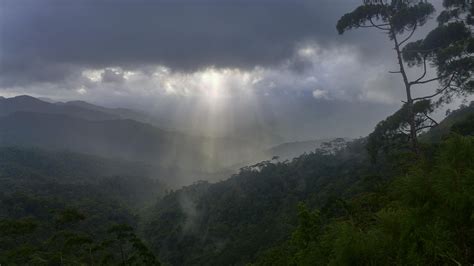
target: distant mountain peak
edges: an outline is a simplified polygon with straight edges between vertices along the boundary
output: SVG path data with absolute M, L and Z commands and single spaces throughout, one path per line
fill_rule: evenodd
M 28 95 L 18 95 L 20 96 L 16 96 L 9 98 L 6 99 L 8 100 L 17 101 L 21 100 L 19 101 L 28 101 L 43 102 L 39 99 Z
M 118 115 L 107 113 L 100 110 L 91 110 L 91 108 L 82 107 L 78 105 L 67 105 L 56 103 L 52 103 L 27 95 L 21 95 L 3 99 L 0 103 L 0 116 L 8 115 L 17 112 L 27 112 L 51 114 L 64 114 L 70 116 L 91 120 L 100 120 L 119 119 Z

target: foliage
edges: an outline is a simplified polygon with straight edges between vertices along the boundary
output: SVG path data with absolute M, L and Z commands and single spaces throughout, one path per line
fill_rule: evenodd
M 227 180 L 214 184 L 200 182 L 170 193 L 148 210 L 149 217 L 145 220 L 142 233 L 151 247 L 165 263 L 173 265 L 241 265 L 252 262 L 259 265 L 391 264 L 408 265 L 464 263 L 472 261 L 472 236 L 468 228 L 473 228 L 468 216 L 472 214 L 472 163 L 474 143 L 473 137 L 448 136 L 443 143 L 424 144 L 419 160 L 407 152 L 403 145 L 395 144 L 387 149 L 388 155 L 379 157 L 375 165 L 366 153 L 367 138 L 347 143 L 347 148 L 334 152 L 328 143 L 329 150 L 319 150 L 287 162 L 267 161 L 243 168 L 240 173 Z M 452 113 L 452 131 L 467 128 L 470 109 L 462 109 Z M 451 173 L 457 173 L 464 191 L 460 194 L 453 190 Z M 467 235 L 462 241 L 461 233 Z M 458 232 L 455 228 L 465 228 Z
M 258 255 L 270 247 L 287 239 L 296 225 L 297 207 L 299 201 L 305 201 L 310 207 L 324 206 L 326 202 L 337 196 L 352 195 L 367 185 L 366 177 L 377 175 L 377 170 L 372 167 L 367 159 L 363 139 L 348 144 L 347 148 L 336 152 L 336 148 L 342 144 L 341 140 L 327 145 L 327 150 L 319 150 L 287 162 L 266 161 L 252 166 L 242 168 L 239 173 L 224 181 L 213 184 L 205 182 L 195 184 L 170 193 L 149 210 L 150 216 L 145 223 L 143 235 L 164 262 L 174 265 L 219 265 L 240 264 L 253 261 Z
M 256 261 L 256 265 L 311 265 L 318 264 L 411 265 L 421 265 L 468 264 L 474 260 L 474 222 L 473 218 L 474 208 L 474 138 L 454 135 L 442 143 L 433 161 L 427 160 L 421 161 L 410 170 L 409 174 L 397 178 L 383 190 L 378 192 L 366 192 L 345 202 L 347 212 L 336 216 L 316 211 L 312 212 L 300 206 L 299 225 L 288 242 L 270 250 Z M 364 206 L 374 207 L 370 212 Z
M 425 1 L 394 0 L 389 3 L 385 3 L 385 1 L 364 1 L 364 4 L 358 7 L 353 11 L 341 17 L 337 24 L 337 31 L 341 34 L 353 28 L 366 27 L 376 27 L 374 21 L 377 20 L 381 20 L 384 24 L 377 26 L 382 27 L 390 25 L 391 29 L 393 30 L 392 34 L 403 34 L 407 29 L 411 30 L 415 27 L 425 24 L 430 15 L 434 12 L 433 6 Z
M 407 104 L 404 104 L 401 109 L 377 124 L 377 125 L 373 132 L 369 135 L 368 139 L 367 148 L 373 160 L 377 158 L 379 151 L 387 152 L 395 147 L 399 149 L 408 148 L 407 144 L 412 136 L 409 133 L 409 118 L 410 112 Z M 417 133 L 421 132 L 427 128 L 431 128 L 433 121 L 428 114 L 434 111 L 429 100 L 417 101 L 413 106 L 412 112 L 414 113 L 414 120 Z
M 472 106 L 466 106 L 450 114 L 436 129 L 451 128 L 431 143 L 424 144 L 421 155 L 415 158 L 406 148 L 406 141 L 394 142 L 384 147 L 386 155 L 377 157 L 377 162 L 372 164 L 366 147 L 373 145 L 371 137 L 348 142 L 338 139 L 325 144 L 322 148 L 289 161 L 270 160 L 246 167 L 229 179 L 216 183 L 200 182 L 168 193 L 160 199 L 161 183 L 139 176 L 116 176 L 124 164 L 110 161 L 105 169 L 99 158 L 65 153 L 58 154 L 39 150 L 3 148 L 0 152 L 0 263 L 11 265 L 96 265 L 157 265 L 156 253 L 166 265 L 241 265 L 248 263 L 263 265 L 386 264 L 404 265 L 443 264 L 468 264 L 474 260 L 474 219 L 474 147 Z M 396 134 L 405 111 L 401 110 L 380 124 L 373 135 L 391 130 Z M 424 110 L 431 106 L 419 104 L 414 110 Z
M 28 264 L 53 265 L 94 264 L 98 263 L 102 265 L 160 265 L 155 257 L 137 236 L 133 233 L 133 228 L 125 224 L 111 225 L 107 233 L 94 233 L 92 228 L 82 228 L 80 224 L 82 220 L 87 220 L 83 215 L 72 209 L 68 209 L 63 211 L 68 218 L 62 221 L 60 226 L 53 226 L 46 221 L 42 221 L 35 218 L 5 219 L 0 220 L 0 228 L 2 232 L 0 239 L 0 262 L 10 265 L 24 265 Z M 75 219 L 80 217 L 81 221 L 75 220 L 70 215 L 74 212 Z
M 474 6 L 471 0 L 443 0 L 444 9 L 437 18 L 439 25 L 427 34 L 425 38 L 411 43 L 407 44 L 403 50 L 403 58 L 411 65 L 419 65 L 423 64 L 426 72 L 426 65 L 429 60 L 437 69 L 438 77 L 431 80 L 439 80 L 442 86 L 430 98 L 438 97 L 436 103 L 439 105 L 451 101 L 455 95 L 459 95 L 464 96 L 474 92 L 474 83 L 472 79 L 474 68 L 474 40 L 472 31 L 474 10 Z
M 452 127 L 456 124 L 462 124 L 469 123 L 469 118 L 474 112 L 474 102 L 472 102 L 468 105 L 461 105 L 459 109 L 448 112 L 448 116 L 435 127 L 430 129 L 431 130 L 425 133 L 420 136 L 420 140 L 424 142 L 435 143 L 440 141 L 451 132 L 451 130 L 459 133 L 463 135 L 469 135 L 468 132 L 462 132 Z
M 452 130 L 452 131 L 462 135 L 469 135 L 473 136 L 474 134 L 474 115 L 470 114 L 472 115 L 469 116 L 463 121 L 458 122 L 453 125 Z
M 132 265 L 155 265 L 159 263 L 153 254 L 135 233 L 138 223 L 138 217 L 133 209 L 143 205 L 152 197 L 158 197 L 161 184 L 142 177 L 110 176 L 130 165 L 89 156 L 66 153 L 46 152 L 34 149 L 0 148 L 0 264 L 11 265 L 54 265 L 95 264 L 116 265 L 126 263 Z M 117 239 L 116 224 L 128 228 L 126 239 Z M 136 190 L 146 186 L 148 190 L 141 190 L 142 196 L 135 196 Z M 124 257 L 121 256 L 119 244 L 123 247 Z
M 474 91 L 472 76 L 474 67 L 474 41 L 472 34 L 474 7 L 471 0 L 445 0 L 443 4 L 445 8 L 438 17 L 439 26 L 428 33 L 424 39 L 408 43 L 418 27 L 424 25 L 434 11 L 433 6 L 426 1 L 402 0 L 365 0 L 363 5 L 341 17 L 337 24 L 337 30 L 341 34 L 350 29 L 365 27 L 375 28 L 386 33 L 393 42 L 397 56 L 399 68 L 395 73 L 400 73 L 403 79 L 406 94 L 406 100 L 400 110 L 377 125 L 376 129 L 369 138 L 368 148 L 373 158 L 377 157 L 378 151 L 411 141 L 411 148 L 417 155 L 421 151 L 418 142 L 418 136 L 424 129 L 437 126 L 437 122 L 429 116 L 435 107 L 451 102 L 455 96 L 466 96 Z M 412 97 L 412 90 L 414 86 L 426 84 L 439 81 L 441 85 L 433 94 L 419 97 Z M 413 80 L 409 80 L 403 60 L 410 66 L 423 66 L 422 75 Z M 430 60 L 437 69 L 437 77 L 427 78 L 428 69 L 427 65 Z M 407 36 L 402 35 L 408 30 Z M 399 37 L 404 37 L 400 41 Z

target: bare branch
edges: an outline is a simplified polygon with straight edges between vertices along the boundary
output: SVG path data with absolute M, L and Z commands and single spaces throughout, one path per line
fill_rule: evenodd
M 387 71 L 391 74 L 394 74 L 401 73 L 401 71 Z
M 422 81 L 416 81 L 410 82 L 410 85 L 420 84 L 424 84 L 434 81 L 442 79 L 447 77 L 450 75 L 445 75 L 443 76 L 439 76 L 435 78 L 430 79 Z
M 426 75 L 427 71 L 426 58 L 426 54 L 423 58 L 423 65 L 424 71 L 422 75 L 417 79 L 413 82 L 418 82 L 423 79 Z
M 453 73 L 448 83 L 443 89 L 439 90 L 435 93 L 431 95 L 422 97 L 414 98 L 413 101 L 423 100 L 432 98 L 442 93 L 447 90 L 447 89 L 451 87 L 451 82 L 452 82 L 454 78 L 456 73 Z
M 439 123 L 432 118 L 426 113 L 424 113 L 425 117 L 431 121 L 436 127 Z
M 413 101 L 417 101 L 422 100 L 430 99 L 442 93 L 450 87 L 448 86 L 447 86 L 442 89 L 431 95 L 422 97 L 414 98 Z
M 368 25 L 357 25 L 357 27 L 364 28 L 374 28 L 374 26 Z
M 403 44 L 411 38 L 416 30 L 417 26 L 417 25 L 416 23 L 413 27 L 412 31 L 411 32 L 407 38 L 406 38 L 399 43 L 399 46 L 403 45 Z
M 430 125 L 428 125 L 430 126 L 425 126 L 417 128 L 416 130 L 417 132 L 422 130 L 425 129 L 434 127 Z

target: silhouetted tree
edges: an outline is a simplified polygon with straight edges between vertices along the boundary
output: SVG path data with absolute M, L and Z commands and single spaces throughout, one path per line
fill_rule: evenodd
M 417 135 L 424 130 L 439 124 L 429 115 L 435 108 L 452 100 L 454 96 L 464 96 L 474 92 L 474 83 L 472 76 L 474 65 L 474 42 L 472 36 L 473 16 L 474 10 L 472 0 L 445 0 L 443 4 L 445 8 L 438 17 L 439 25 L 427 35 L 424 39 L 409 43 L 408 42 L 418 27 L 422 26 L 434 11 L 433 6 L 426 1 L 418 0 L 365 0 L 363 5 L 342 17 L 337 24 L 337 28 L 340 34 L 352 28 L 367 27 L 372 27 L 385 32 L 393 42 L 400 70 L 392 73 L 400 73 L 403 79 L 407 97 L 402 108 L 390 117 L 378 124 L 375 130 L 369 137 L 369 150 L 374 156 L 380 148 L 386 148 L 395 142 L 400 148 L 400 142 L 411 141 L 411 148 L 418 153 Z M 416 86 L 439 81 L 440 86 L 431 94 L 418 97 L 412 97 L 412 89 Z M 410 67 L 418 66 L 423 68 L 422 74 L 414 80 L 409 80 L 404 62 Z M 428 62 L 437 68 L 437 76 L 428 78 Z M 402 35 L 407 35 L 401 40 L 397 39 Z
M 416 114 L 414 108 L 415 101 L 412 95 L 412 89 L 413 81 L 409 81 L 406 68 L 404 64 L 402 51 L 404 46 L 419 27 L 425 24 L 427 20 L 434 11 L 434 7 L 425 1 L 419 0 L 364 0 L 364 3 L 353 11 L 342 16 L 337 24 L 337 29 L 340 35 L 353 28 L 374 28 L 386 33 L 389 38 L 393 43 L 396 54 L 399 70 L 392 73 L 398 73 L 402 76 L 406 97 L 406 101 L 403 107 L 406 115 L 402 121 L 408 125 L 408 138 L 410 139 L 413 150 L 418 153 L 417 132 L 418 131 Z M 427 109 L 420 113 L 427 113 Z M 421 78 L 416 80 L 421 83 Z

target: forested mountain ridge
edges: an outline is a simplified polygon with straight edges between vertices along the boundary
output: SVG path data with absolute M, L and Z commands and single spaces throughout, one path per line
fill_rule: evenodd
M 230 179 L 214 184 L 202 182 L 168 194 L 153 207 L 143 229 L 143 236 L 162 260 L 173 265 L 241 265 L 252 262 L 264 265 L 308 265 L 312 261 L 319 261 L 323 264 L 338 261 L 345 264 L 352 260 L 365 264 L 386 257 L 365 253 L 377 249 L 373 247 L 361 250 L 357 249 L 358 242 L 343 242 L 352 237 L 380 247 L 390 247 L 363 237 L 344 230 L 356 230 L 359 225 L 372 225 L 377 220 L 378 212 L 390 207 L 391 200 L 404 196 L 391 193 L 401 177 L 420 169 L 431 169 L 443 166 L 438 156 L 446 157 L 447 149 L 459 154 L 452 154 L 462 162 L 465 155 L 466 168 L 472 167 L 471 157 L 473 153 L 470 137 L 455 137 L 444 144 L 424 144 L 425 163 L 415 160 L 412 154 L 402 147 L 384 155 L 374 165 L 366 149 L 366 139 L 352 141 L 347 147 L 335 153 L 321 149 L 288 162 L 268 161 L 244 168 Z M 312 234 L 324 234 L 324 248 L 335 249 L 329 253 L 320 253 L 311 243 L 319 236 Z M 331 229 L 340 219 L 355 223 L 355 228 L 343 228 Z M 425 251 L 415 254 L 417 262 L 426 262 Z M 331 243 L 331 238 L 340 237 L 340 246 Z M 453 129 L 465 124 L 463 120 L 454 124 Z M 467 169 L 466 182 L 473 177 Z M 300 258 L 299 252 L 313 252 L 301 256 L 309 256 Z M 433 202 L 432 210 L 436 213 L 438 206 Z M 469 204 L 461 212 L 469 212 Z M 397 263 L 407 262 L 403 256 Z M 421 193 L 404 191 L 396 193 Z M 451 132 L 445 132 L 446 139 Z M 345 248 L 344 252 L 335 248 Z M 419 182 L 413 179 L 406 182 Z
M 93 104 L 83 101 L 69 101 L 67 102 L 59 102 L 55 103 L 56 105 L 65 106 L 77 107 L 94 111 L 96 111 L 112 115 L 122 119 L 130 119 L 144 123 L 150 124 L 154 126 L 159 127 L 163 129 L 168 128 L 164 122 L 156 120 L 153 116 L 149 115 L 144 112 L 126 108 L 110 108 L 97 105 Z
M 472 217 L 474 210 L 474 129 L 472 119 L 469 126 L 470 130 L 466 137 L 456 133 L 446 136 L 436 148 L 425 154 L 423 160 L 416 161 L 407 167 L 408 171 L 382 186 L 361 193 L 355 197 L 342 200 L 329 209 L 325 208 L 312 210 L 303 204 L 299 204 L 298 225 L 286 242 L 270 249 L 257 260 L 255 265 L 308 265 L 312 264 L 331 265 L 377 265 L 381 264 L 402 265 L 429 265 L 454 264 L 461 265 L 468 264 L 474 260 L 474 225 Z
M 199 153 L 197 146 L 201 140 L 182 134 L 160 130 L 149 125 L 131 120 L 115 120 L 93 121 L 81 119 L 59 114 L 53 114 L 22 112 L 17 112 L 8 116 L 0 118 L 0 141 L 3 146 L 19 145 L 24 146 L 36 146 L 49 149 L 67 149 L 84 153 L 142 161 L 160 161 L 165 163 L 168 155 L 171 161 L 176 160 L 177 154 L 173 154 L 172 150 L 180 151 L 186 147 L 190 147 L 187 152 L 189 157 L 205 155 Z M 170 148 L 176 142 L 177 147 Z M 187 161 L 183 157 L 183 166 Z
M 70 117 L 65 115 L 22 112 L 18 112 L 0 118 L 0 146 L 30 146 L 53 150 L 64 150 L 121 159 L 151 163 L 160 168 L 176 168 L 177 172 L 176 176 L 181 176 L 185 173 L 198 176 L 222 169 L 242 155 L 250 152 L 246 145 L 241 143 L 240 149 L 231 153 L 225 152 L 240 144 L 228 139 L 211 139 L 162 130 L 146 124 L 132 120 L 115 120 L 93 121 Z M 191 181 L 192 177 L 181 180 L 185 183 Z M 219 147 L 213 150 L 208 147 Z
M 116 248 L 119 241 L 125 241 L 126 259 L 149 261 L 146 265 L 157 263 L 155 256 L 165 263 L 173 265 L 241 265 L 252 263 L 263 265 L 304 265 L 316 261 L 322 264 L 358 262 L 362 264 L 379 263 L 389 259 L 397 264 L 405 264 L 412 260 L 421 265 L 433 259 L 439 262 L 456 261 L 469 261 L 471 243 L 470 222 L 466 215 L 472 211 L 471 186 L 474 152 L 471 137 L 453 136 L 446 132 L 443 143 L 424 144 L 424 161 L 414 160 L 410 152 L 402 147 L 387 154 L 378 154 L 382 157 L 374 165 L 366 149 L 366 139 L 353 140 L 345 147 L 335 140 L 310 153 L 288 161 L 271 160 L 245 167 L 228 179 L 217 183 L 200 182 L 174 191 L 164 192 L 165 188 L 160 182 L 147 177 L 148 169 L 141 164 L 114 160 L 68 152 L 43 151 L 39 149 L 8 147 L 0 148 L 0 176 L 1 180 L 0 209 L 0 226 L 5 233 L 1 238 L 0 261 L 18 263 L 73 261 L 89 264 L 103 262 L 121 263 L 122 259 Z M 451 125 L 452 131 L 472 136 L 472 122 L 468 117 Z M 459 171 L 459 180 L 463 183 L 461 195 L 451 185 L 449 172 Z M 426 186 L 426 178 L 430 176 L 438 176 L 433 186 Z M 415 231 L 426 240 L 407 237 Z M 439 247 L 429 247 L 434 242 L 443 244 Z M 399 252 L 399 257 L 394 257 L 392 250 Z M 458 218 L 450 220 L 448 214 Z M 405 232 L 398 236 L 399 228 Z M 411 240 L 416 246 L 407 245 Z M 452 232 L 448 228 L 460 228 Z
M 301 201 L 306 201 L 312 206 L 322 207 L 331 198 L 354 194 L 364 185 L 364 178 L 376 170 L 368 162 L 363 146 L 363 139 L 351 144 L 347 150 L 336 155 L 322 150 L 296 158 L 290 162 L 265 162 L 241 169 L 240 173 L 227 180 L 214 184 L 200 183 L 174 192 L 164 197 L 150 213 L 152 213 L 149 224 L 145 227 L 144 235 L 153 249 L 159 251 L 160 258 L 174 265 L 216 265 L 239 264 L 253 261 L 260 252 L 284 240 L 291 231 L 296 220 L 296 205 Z
M 330 139 L 320 139 L 316 140 L 302 141 L 288 142 L 277 145 L 266 150 L 265 153 L 268 154 L 270 158 L 277 156 L 279 160 L 290 160 L 299 156 L 305 153 L 310 153 L 324 145 L 333 141 L 337 139 L 341 141 L 341 143 L 347 141 L 343 138 L 332 138 Z
M 19 96 L 11 98 L 5 98 L 0 101 L 0 146 L 12 146 L 35 147 L 52 150 L 64 150 L 106 157 L 145 162 L 154 165 L 158 173 L 169 176 L 169 183 L 178 185 L 187 184 L 200 179 L 221 180 L 241 167 L 250 164 L 277 156 L 282 160 L 291 159 L 304 153 L 313 150 L 321 144 L 322 140 L 286 143 L 269 148 L 254 145 L 252 141 L 235 138 L 212 138 L 161 129 L 148 123 L 139 122 L 146 119 L 141 117 L 141 113 L 127 109 L 112 109 L 90 104 L 86 102 L 75 101 L 63 103 L 50 103 L 28 96 Z M 136 117 L 141 120 L 123 119 L 123 117 Z
M 131 119 L 145 123 L 155 122 L 152 117 L 142 112 L 125 108 L 110 108 L 92 104 L 84 101 L 76 101 L 58 102 L 41 98 L 37 98 L 27 95 L 22 95 L 9 98 L 0 97 L 0 116 L 8 115 L 17 112 L 27 112 L 53 114 L 61 114 L 88 120 L 102 120 L 125 119 Z
M 20 96 L 11 98 L 4 98 L 0 100 L 0 146 L 30 146 L 54 150 L 64 150 L 121 159 L 151 163 L 161 168 L 175 169 L 176 184 L 187 184 L 204 175 L 210 175 L 214 172 L 228 171 L 234 164 L 242 162 L 242 157 L 253 162 L 271 155 L 266 155 L 261 147 L 257 147 L 253 142 L 242 139 L 222 138 L 212 138 L 162 129 L 147 123 L 123 117 L 137 117 L 141 120 L 140 113 L 132 110 L 119 108 L 113 109 L 94 105 L 84 102 L 49 103 L 29 96 Z M 221 179 L 225 176 L 216 176 L 215 179 Z
M 22 148 L 21 147 L 0 147 L 0 166 L 2 176 L 10 173 L 17 175 L 21 171 L 32 171 L 36 174 L 50 177 L 55 179 L 60 182 L 96 182 L 105 177 L 120 176 L 140 176 L 158 179 L 160 177 L 152 175 L 154 171 L 151 166 L 141 163 L 120 160 L 116 160 L 64 151 L 49 151 L 36 148 Z
M 453 125 L 460 122 L 469 120 L 469 117 L 474 115 L 474 100 L 468 105 L 463 105 L 457 110 L 450 111 L 448 116 L 435 127 L 425 134 L 421 136 L 421 140 L 432 141 L 439 141 L 444 135 L 448 134 L 450 130 Z

